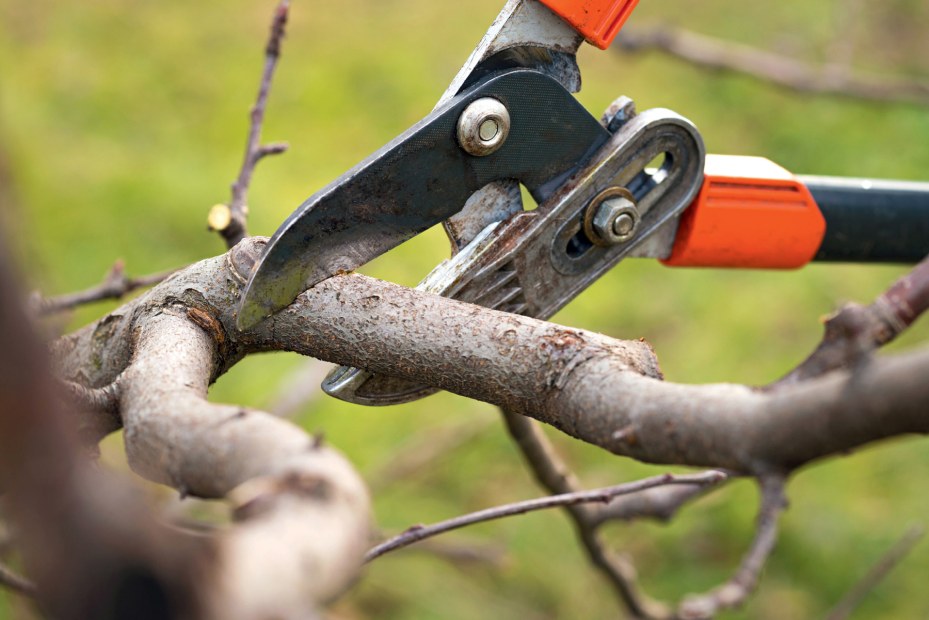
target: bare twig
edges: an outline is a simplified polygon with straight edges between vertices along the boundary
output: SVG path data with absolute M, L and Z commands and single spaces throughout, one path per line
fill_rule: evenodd
M 256 101 L 250 113 L 250 124 L 244 158 L 238 177 L 231 186 L 231 200 L 229 205 L 217 205 L 210 211 L 208 222 L 211 229 L 217 231 L 225 240 L 228 248 L 232 248 L 247 235 L 247 218 L 248 214 L 247 195 L 255 167 L 264 157 L 285 152 L 289 146 L 284 143 L 261 144 L 261 131 L 272 80 L 281 51 L 281 46 L 289 13 L 289 0 L 281 0 L 276 9 L 271 24 L 269 36 L 265 49 L 265 62 Z
M 612 520 L 626 521 L 641 520 L 654 520 L 662 522 L 670 522 L 679 510 L 691 502 L 718 488 L 732 478 L 727 478 L 714 485 L 702 485 L 663 487 L 652 489 L 628 496 L 619 497 L 594 512 L 592 525 L 598 526 Z
M 482 510 L 427 526 L 418 525 L 370 549 L 365 556 L 365 562 L 369 562 L 389 552 L 428 538 L 453 530 L 483 522 L 550 508 L 594 502 L 606 502 L 614 497 L 658 486 L 673 484 L 715 483 L 726 474 L 714 471 L 700 474 L 688 475 L 667 474 L 629 483 L 593 490 L 538 498 Z
M 572 521 L 579 540 L 591 564 L 601 572 L 612 588 L 620 602 L 635 618 L 663 618 L 668 616 L 670 611 L 666 605 L 648 598 L 637 586 L 635 570 L 627 559 L 606 549 L 596 530 L 601 511 L 590 505 L 569 505 L 564 508 Z M 580 491 L 581 487 L 576 477 L 560 457 L 535 421 L 518 414 L 501 409 L 508 432 L 519 449 L 536 480 L 542 487 L 552 494 L 574 493 Z M 644 493 L 679 487 L 675 486 L 650 489 L 632 495 L 616 497 L 606 508 L 619 500 L 636 497 Z
M 648 30 L 628 29 L 623 31 L 615 48 L 627 52 L 637 52 L 647 50 L 659 50 L 700 67 L 736 72 L 797 91 L 841 95 L 882 102 L 903 102 L 929 105 L 929 83 L 899 78 L 850 73 L 844 66 L 828 64 L 820 67 L 748 46 L 720 40 L 684 30 L 668 27 L 657 27 Z
M 35 584 L 16 573 L 4 564 L 0 563 L 0 585 L 20 594 L 31 597 L 35 596 L 36 592 Z
M 774 548 L 777 538 L 779 516 L 786 507 L 785 486 L 785 478 L 778 474 L 762 476 L 759 481 L 761 489 L 761 499 L 755 538 L 734 576 L 721 586 L 705 594 L 690 597 L 682 603 L 678 616 L 688 620 L 694 620 L 714 617 L 719 611 L 739 607 L 754 590 L 757 585 L 761 571 Z
M 101 283 L 83 291 L 53 297 L 45 298 L 33 294 L 30 305 L 35 313 L 41 315 L 47 315 L 61 312 L 98 301 L 120 299 L 137 289 L 146 288 L 160 283 L 177 271 L 176 269 L 140 277 L 131 278 L 126 275 L 124 261 L 117 260 L 107 274 Z
M 826 620 L 844 620 L 849 617 L 867 595 L 878 586 L 881 581 L 902 561 L 923 538 L 926 533 L 925 527 L 918 525 L 910 528 L 886 553 L 868 572 L 861 580 L 857 582 L 829 614 Z
M 929 306 L 929 258 L 926 258 L 905 276 L 897 281 L 868 306 L 848 304 L 825 321 L 825 331 L 823 339 L 814 352 L 799 366 L 769 388 L 776 388 L 788 384 L 798 383 L 836 369 L 852 366 L 874 350 L 893 340 L 910 326 Z

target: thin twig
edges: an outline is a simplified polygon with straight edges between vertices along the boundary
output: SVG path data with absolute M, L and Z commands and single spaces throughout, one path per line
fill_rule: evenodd
M 688 475 L 665 474 L 629 483 L 593 490 L 538 498 L 495 507 L 460 516 L 428 526 L 417 525 L 369 550 L 365 556 L 366 563 L 389 552 L 446 532 L 483 522 L 550 508 L 594 502 L 607 502 L 614 497 L 664 485 L 675 484 L 684 484 L 715 483 L 727 475 L 721 472 L 712 471 L 700 474 Z
M 864 358 L 872 351 L 890 342 L 907 329 L 923 313 L 929 308 L 929 256 L 905 276 L 897 281 L 868 306 L 848 304 L 826 320 L 823 339 L 814 352 L 801 364 L 787 375 L 770 386 L 770 389 L 801 382 L 839 368 L 852 366 Z
M 694 620 L 714 617 L 720 610 L 731 609 L 741 606 L 756 587 L 762 570 L 776 544 L 779 518 L 786 506 L 785 479 L 782 475 L 768 475 L 760 479 L 761 500 L 755 537 L 750 548 L 744 557 L 737 572 L 724 584 L 703 595 L 688 597 L 682 604 L 678 616 L 688 620 Z
M 4 564 L 0 563 L 0 585 L 25 596 L 33 597 L 36 593 L 36 589 L 35 585 L 24 577 L 16 573 Z
M 261 132 L 273 75 L 281 52 L 281 46 L 289 13 L 289 0 L 281 0 L 276 9 L 271 24 L 269 36 L 265 49 L 265 61 L 256 101 L 250 113 L 250 125 L 243 162 L 237 178 L 231 186 L 231 200 L 229 205 L 217 205 L 211 210 L 208 220 L 210 228 L 217 231 L 225 240 L 228 248 L 232 248 L 247 235 L 247 195 L 255 167 L 264 157 L 285 152 L 289 146 L 284 143 L 261 144 Z
M 926 533 L 925 527 L 918 525 L 910 528 L 885 554 L 868 572 L 861 580 L 857 582 L 829 614 L 826 620 L 844 620 L 849 617 L 867 595 L 876 588 L 885 577 L 902 561 L 923 538 Z
M 631 615 L 638 618 L 667 618 L 671 610 L 663 603 L 651 599 L 641 591 L 636 583 L 636 571 L 628 559 L 606 549 L 597 532 L 600 510 L 588 505 L 571 505 L 564 508 L 572 521 L 579 540 L 590 562 L 607 580 L 620 602 Z M 508 431 L 540 486 L 553 495 L 577 492 L 582 489 L 575 475 L 557 453 L 536 422 L 524 416 L 501 409 L 502 414 Z M 613 501 L 635 497 L 641 494 L 619 497 Z M 607 509 L 613 502 L 600 509 Z M 672 487 L 659 487 L 655 490 Z
M 646 520 L 653 520 L 666 523 L 672 520 L 679 510 L 691 502 L 716 489 L 727 480 L 721 480 L 720 484 L 666 487 L 662 487 L 627 496 L 617 498 L 593 513 L 592 525 L 597 526 L 613 520 L 623 521 Z
M 177 271 L 176 269 L 139 277 L 131 278 L 126 275 L 124 261 L 117 260 L 107 274 L 101 283 L 83 291 L 46 298 L 33 294 L 31 305 L 33 312 L 41 316 L 53 314 L 73 309 L 79 306 L 105 300 L 118 300 L 138 289 L 153 286 L 165 280 Z
M 929 105 L 929 83 L 901 78 L 890 78 L 876 75 L 852 74 L 844 66 L 831 64 L 817 66 L 748 46 L 720 40 L 684 30 L 668 27 L 657 27 L 648 30 L 628 29 L 623 31 L 615 48 L 627 52 L 637 52 L 645 50 L 658 50 L 700 67 L 736 72 L 797 91 L 848 96 L 882 102 L 902 102 Z

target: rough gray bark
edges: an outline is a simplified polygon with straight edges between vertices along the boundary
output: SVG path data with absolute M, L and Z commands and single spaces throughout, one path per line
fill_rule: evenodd
M 641 341 L 623 341 L 534 319 L 497 312 L 430 295 L 358 275 L 336 276 L 305 292 L 293 305 L 246 333 L 234 331 L 234 310 L 243 281 L 264 240 L 246 239 L 227 255 L 203 261 L 176 275 L 140 299 L 57 344 L 60 375 L 95 389 L 111 384 L 126 367 L 139 328 L 170 306 L 204 328 L 217 345 L 212 379 L 248 353 L 282 349 L 405 378 L 417 378 L 447 390 L 498 405 L 555 426 L 570 435 L 613 452 L 647 462 L 721 468 L 751 474 L 790 470 L 810 461 L 893 435 L 929 432 L 929 385 L 924 380 L 929 364 L 929 351 L 923 350 L 894 357 L 865 359 L 852 369 L 834 371 L 802 383 L 764 392 L 740 385 L 681 385 L 664 382 L 652 349 Z

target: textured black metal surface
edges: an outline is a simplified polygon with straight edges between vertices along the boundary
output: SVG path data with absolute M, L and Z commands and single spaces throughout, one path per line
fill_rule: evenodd
M 810 190 L 826 221 L 826 233 L 821 246 L 815 257 L 815 261 L 916 263 L 929 254 L 929 183 L 817 177 L 798 177 Z
M 301 205 L 275 233 L 248 284 L 237 320 L 241 329 L 290 304 L 301 291 L 338 272 L 352 270 L 459 211 L 473 192 L 494 180 L 515 179 L 523 183 L 540 203 L 608 139 L 609 134 L 555 79 L 530 70 L 514 70 L 489 77 L 453 99 Z M 495 97 L 507 106 L 511 119 L 510 136 L 500 150 L 486 157 L 471 157 L 460 148 L 455 137 L 458 116 L 469 103 L 481 97 Z

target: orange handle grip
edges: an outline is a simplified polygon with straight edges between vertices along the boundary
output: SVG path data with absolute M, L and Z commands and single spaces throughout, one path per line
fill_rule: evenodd
M 662 263 L 672 266 L 731 267 L 787 269 L 800 267 L 812 260 L 821 245 L 826 229 L 825 219 L 807 187 L 786 170 L 764 158 L 709 155 L 706 160 L 704 184 L 696 199 L 682 215 L 671 256 Z
M 570 24 L 591 43 L 602 49 L 606 49 L 620 31 L 623 25 L 638 3 L 638 0 L 539 0 Z

